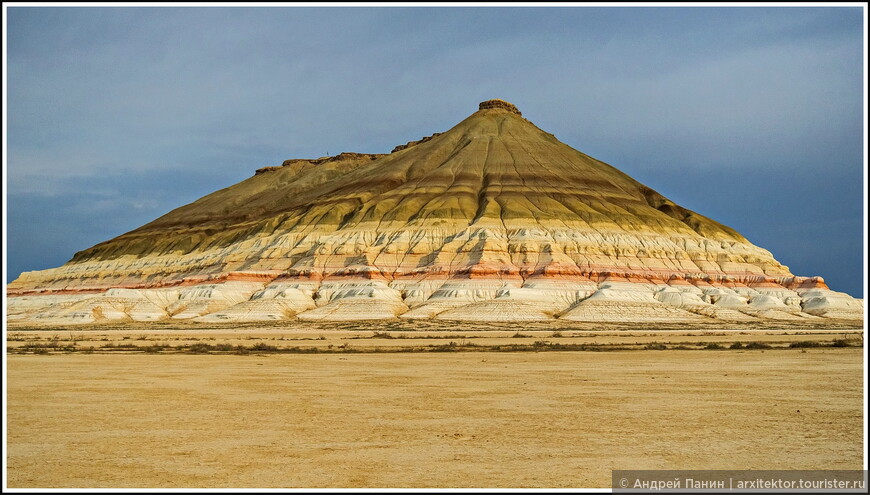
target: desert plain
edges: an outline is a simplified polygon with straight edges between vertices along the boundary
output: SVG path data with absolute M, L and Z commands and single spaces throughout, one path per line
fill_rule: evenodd
M 692 326 L 525 323 L 447 324 L 443 322 L 228 324 L 113 324 L 51 328 L 18 326 L 7 329 L 7 482 L 9 488 L 428 488 L 609 488 L 612 469 L 861 469 L 863 465 L 863 331 L 854 321 L 817 326 L 794 324 Z

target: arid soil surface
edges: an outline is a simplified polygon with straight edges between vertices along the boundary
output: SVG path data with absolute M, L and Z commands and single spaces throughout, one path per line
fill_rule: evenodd
M 860 322 L 844 320 L 825 320 L 824 324 L 807 322 L 786 322 L 720 323 L 703 325 L 678 323 L 667 325 L 552 322 L 492 323 L 405 321 L 348 322 L 344 323 L 294 322 L 209 324 L 189 322 L 134 322 L 56 327 L 30 327 L 18 324 L 9 328 L 6 335 L 8 352 L 30 354 L 78 352 L 221 353 L 245 354 L 250 352 L 325 353 L 463 351 L 622 350 L 666 347 L 692 349 L 739 344 L 764 343 L 777 347 L 787 347 L 799 342 L 829 346 L 838 342 L 852 346 L 862 346 Z
M 488 332 L 471 328 L 428 328 L 416 331 L 395 327 L 287 328 L 139 328 L 9 329 L 7 334 L 8 420 L 8 487 L 610 487 L 611 469 L 861 469 L 863 461 L 863 352 L 859 329 L 735 329 L 725 330 L 677 328 L 656 331 L 577 328 L 506 328 Z

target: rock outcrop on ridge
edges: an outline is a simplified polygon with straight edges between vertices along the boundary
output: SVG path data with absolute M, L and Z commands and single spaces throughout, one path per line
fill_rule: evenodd
M 9 321 L 47 324 L 125 320 L 145 321 L 190 319 L 198 321 L 331 320 L 409 318 L 492 321 L 544 320 L 642 322 L 756 321 L 762 319 L 863 318 L 863 301 L 828 289 L 821 277 L 800 277 L 732 229 L 678 205 L 611 166 L 575 150 L 525 119 L 515 106 L 499 99 L 480 103 L 480 109 L 448 131 L 399 146 L 390 154 L 347 153 L 311 160 L 286 160 L 282 166 L 260 168 L 251 178 L 176 209 L 146 225 L 78 253 L 62 267 L 23 274 L 7 287 Z

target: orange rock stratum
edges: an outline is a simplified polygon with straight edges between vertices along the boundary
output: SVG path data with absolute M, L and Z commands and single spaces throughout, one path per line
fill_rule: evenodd
M 512 103 L 491 99 L 451 130 L 398 146 L 389 154 L 344 153 L 329 158 L 286 160 L 282 166 L 260 168 L 251 178 L 176 209 L 146 225 L 78 253 L 62 267 L 23 274 L 7 287 L 9 322 L 50 324 L 126 320 L 192 319 L 197 321 L 326 320 L 405 318 L 508 321 L 560 319 L 574 321 L 678 322 L 723 320 L 863 318 L 863 301 L 828 289 L 821 277 L 800 277 L 732 229 L 678 205 L 611 166 L 575 150 L 525 119 Z

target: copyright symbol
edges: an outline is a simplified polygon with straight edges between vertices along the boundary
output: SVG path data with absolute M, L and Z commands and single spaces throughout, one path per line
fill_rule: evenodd
M 619 482 L 620 487 L 624 488 L 628 487 L 629 483 L 628 479 L 626 478 L 621 478 Z

